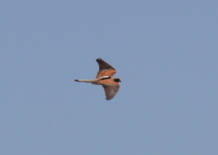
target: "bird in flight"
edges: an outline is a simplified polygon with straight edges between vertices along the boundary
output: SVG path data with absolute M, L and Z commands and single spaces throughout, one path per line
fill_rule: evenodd
M 118 78 L 113 77 L 113 76 L 116 72 L 116 70 L 109 64 L 102 59 L 100 58 L 96 59 L 96 60 L 99 66 L 99 70 L 96 76 L 96 79 L 75 79 L 76 82 L 85 82 L 94 84 L 98 85 L 102 85 L 104 89 L 106 97 L 106 100 L 110 100 L 115 96 L 118 91 L 120 86 L 119 82 L 121 82 L 122 81 Z

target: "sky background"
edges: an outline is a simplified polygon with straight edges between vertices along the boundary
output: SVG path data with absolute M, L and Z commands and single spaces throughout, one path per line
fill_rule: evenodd
M 133 155 L 218 155 L 218 150 L 218 0 L 112 0 L 108 1 L 92 0 L 0 0 L 0 155 Z M 79 78 L 94 78 L 98 70 L 98 66 L 95 60 L 100 57 L 117 69 L 116 77 L 122 78 L 120 90 L 113 100 L 107 101 L 102 87 L 84 83 L 77 83 L 72 80 Z

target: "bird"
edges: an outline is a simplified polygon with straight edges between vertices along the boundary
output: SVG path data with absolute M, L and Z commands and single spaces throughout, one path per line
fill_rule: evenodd
M 102 59 L 101 58 L 97 58 L 96 60 L 99 66 L 99 70 L 97 74 L 95 79 L 76 79 L 73 81 L 80 82 L 84 82 L 93 84 L 98 85 L 102 85 L 102 86 L 104 89 L 105 94 L 106 98 L 106 100 L 111 100 L 117 93 L 120 87 L 119 81 L 120 83 L 122 79 L 118 78 L 112 76 L 116 73 L 116 69 Z

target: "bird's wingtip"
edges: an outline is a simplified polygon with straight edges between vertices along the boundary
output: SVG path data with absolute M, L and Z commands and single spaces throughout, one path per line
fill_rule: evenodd
M 102 60 L 100 57 L 95 60 L 97 61 Z

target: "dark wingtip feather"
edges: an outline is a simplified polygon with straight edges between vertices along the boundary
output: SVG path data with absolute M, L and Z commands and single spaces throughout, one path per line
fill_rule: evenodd
M 100 70 L 107 69 L 114 69 L 115 70 L 113 67 L 102 59 L 101 58 L 97 58 L 96 61 L 98 62 Z
M 97 58 L 96 61 L 98 62 L 102 60 L 101 58 Z

